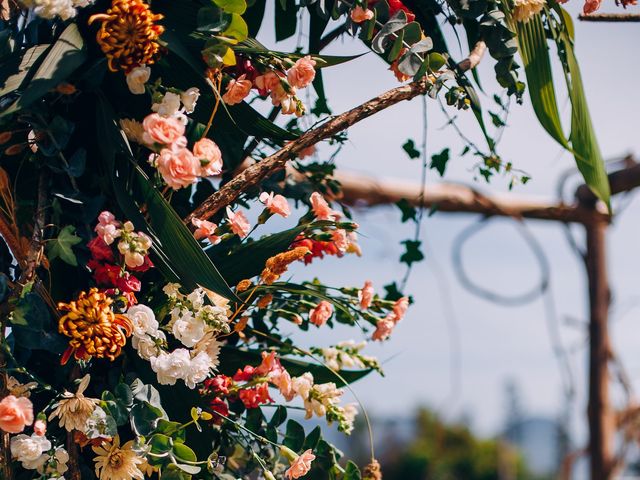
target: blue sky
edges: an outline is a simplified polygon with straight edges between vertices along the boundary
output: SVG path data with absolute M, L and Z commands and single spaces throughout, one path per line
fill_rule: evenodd
M 471 295 L 459 285 L 452 270 L 451 247 L 456 236 L 477 219 L 476 215 L 438 214 L 425 220 L 422 234 L 427 260 L 415 266 L 407 290 L 417 301 L 390 341 L 367 350 L 385 362 L 386 379 L 372 376 L 354 385 L 360 397 L 372 412 L 387 416 L 411 414 L 415 405 L 430 405 L 451 419 L 468 414 L 477 430 L 490 435 L 498 430 L 504 418 L 504 382 L 511 377 L 518 381 L 527 410 L 535 414 L 558 415 L 562 406 L 562 384 L 557 364 L 552 352 L 542 299 L 521 307 L 500 307 Z M 636 62 L 640 33 L 637 24 L 603 24 L 576 22 L 576 48 L 594 123 L 604 157 L 613 158 L 632 152 L 640 153 L 640 132 L 638 119 L 640 63 Z M 586 407 L 586 281 L 581 263 L 567 246 L 561 226 L 535 220 L 526 223 L 544 249 L 552 268 L 551 290 L 563 343 L 568 348 L 577 391 L 572 417 L 576 435 L 584 436 Z M 407 138 L 421 139 L 423 125 L 420 99 L 399 104 L 349 129 L 349 141 L 336 160 L 339 169 L 384 178 L 417 181 L 420 175 L 420 162 L 409 160 L 400 148 Z M 363 257 L 331 258 L 294 272 L 299 278 L 314 274 L 333 285 L 359 285 L 370 278 L 380 290 L 384 284 L 402 277 L 405 268 L 397 261 L 403 250 L 399 242 L 413 235 L 413 226 L 400 224 L 397 208 L 355 210 L 355 220 L 361 225 Z M 610 229 L 608 248 L 610 272 L 616 310 L 612 316 L 613 343 L 637 388 L 640 381 L 640 362 L 638 332 L 639 309 L 632 308 L 639 301 L 640 259 L 635 253 L 640 231 L 638 202 L 633 200 Z M 573 160 L 539 126 L 526 95 L 523 106 L 512 104 L 508 125 L 499 147 L 500 155 L 531 176 L 529 184 L 515 188 L 515 194 L 554 197 L 558 177 L 573 166 Z M 497 220 L 470 241 L 464 251 L 465 266 L 474 280 L 504 293 L 519 293 L 534 286 L 539 276 L 537 263 L 509 220 Z M 344 65 L 325 70 L 325 85 L 333 112 L 342 112 L 398 84 L 381 60 L 370 53 Z M 507 180 L 496 177 L 490 185 L 474 180 L 471 157 L 458 157 L 462 144 L 452 128 L 441 128 L 447 123 L 436 101 L 428 100 L 428 150 L 430 155 L 450 146 L 453 154 L 444 181 L 468 183 L 486 192 L 507 191 Z M 306 344 L 325 345 L 357 335 L 352 329 L 340 328 L 336 332 L 321 329 L 297 338 Z M 490 96 L 496 90 L 492 59 L 487 56 L 479 68 L 487 96 L 481 100 L 493 108 Z M 349 54 L 367 52 L 361 42 L 347 37 L 326 50 L 326 54 Z M 470 111 L 459 115 L 459 124 L 472 139 L 482 142 Z M 452 342 L 459 344 L 460 375 L 454 375 L 451 366 Z M 566 6 L 575 18 L 581 8 L 581 1 L 571 0 Z M 273 47 L 272 33 L 264 26 L 260 41 Z M 429 171 L 428 183 L 442 181 L 434 171 Z M 559 103 L 564 115 L 570 112 L 563 95 Z M 602 11 L 619 11 L 608 4 Z M 328 150 L 320 149 L 321 160 Z

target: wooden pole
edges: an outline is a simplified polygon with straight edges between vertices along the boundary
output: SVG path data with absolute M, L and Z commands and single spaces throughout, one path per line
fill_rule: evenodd
M 609 397 L 609 374 L 608 363 L 611 355 L 608 328 L 608 316 L 610 297 L 606 259 L 606 239 L 607 223 L 598 221 L 585 225 L 586 247 L 585 264 L 588 278 L 590 315 L 589 324 L 589 388 L 588 403 L 589 449 L 591 480 L 610 480 L 613 474 L 614 456 L 615 420 Z

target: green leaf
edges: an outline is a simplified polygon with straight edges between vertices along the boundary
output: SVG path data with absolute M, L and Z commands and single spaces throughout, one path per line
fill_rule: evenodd
M 166 415 L 163 410 L 154 406 L 147 402 L 142 402 L 134 405 L 130 412 L 132 428 L 136 434 L 145 436 L 153 432 L 156 427 L 158 420 L 165 417 Z
M 407 199 L 404 198 L 395 203 L 401 211 L 402 215 L 401 222 L 404 223 L 410 220 L 416 221 L 417 209 L 411 205 Z
M 223 10 L 229 13 L 233 13 L 241 15 L 244 14 L 247 8 L 246 0 L 213 0 L 215 4 Z
M 414 140 L 410 139 L 408 139 L 402 146 L 403 150 L 406 152 L 410 159 L 413 159 L 420 158 L 421 154 L 419 150 L 416 149 Z
M 186 445 L 182 443 L 176 443 L 173 448 L 173 452 L 177 458 L 183 461 L 195 462 L 197 459 L 196 455 L 192 449 Z
M 346 464 L 343 480 L 361 480 L 361 473 L 357 465 L 353 461 L 348 461 L 347 466 Z
M 406 240 L 401 242 L 401 243 L 405 245 L 406 251 L 400 256 L 400 261 L 410 266 L 414 263 L 420 261 L 424 259 L 424 255 L 420 249 L 420 248 L 422 242 L 418 240 Z
M 280 405 L 276 409 L 271 419 L 269 420 L 268 425 L 272 427 L 277 427 L 281 425 L 287 418 L 287 410 L 284 406 Z
M 238 41 L 242 41 L 248 38 L 248 26 L 244 20 L 240 15 L 236 13 L 231 13 L 231 21 L 229 25 L 226 30 L 222 32 L 222 36 L 232 38 Z
M 275 6 L 275 29 L 276 41 L 281 41 L 291 37 L 295 34 L 297 26 L 297 9 L 295 0 L 278 0 L 274 2 Z
M 59 258 L 70 265 L 74 266 L 78 265 L 76 257 L 72 248 L 83 240 L 75 234 L 75 227 L 71 225 L 66 225 L 60 232 L 57 238 L 50 240 L 47 246 L 47 252 L 49 260 Z
M 15 53 L 9 61 L 5 60 L 0 68 L 0 76 L 6 78 L 0 90 L 0 98 L 19 89 L 28 77 L 29 72 L 36 63 L 43 58 L 43 55 L 51 45 L 47 44 L 40 44 L 32 47 L 25 51 L 21 58 Z M 17 69 L 14 73 L 10 73 L 16 68 L 17 63 Z
M 283 441 L 283 444 L 292 450 L 296 452 L 300 451 L 303 445 L 305 438 L 305 432 L 303 427 L 297 422 L 293 420 L 289 420 L 287 423 L 285 437 Z
M 41 98 L 53 88 L 66 79 L 84 62 L 87 56 L 84 47 L 84 42 L 76 24 L 70 23 L 46 54 L 46 56 L 25 88 L 20 98 L 4 111 L 0 116 L 12 114 L 30 105 Z
M 431 160 L 430 169 L 436 169 L 441 176 L 443 176 L 445 172 L 447 163 L 450 158 L 450 152 L 449 148 L 444 148 L 440 153 L 432 155 Z

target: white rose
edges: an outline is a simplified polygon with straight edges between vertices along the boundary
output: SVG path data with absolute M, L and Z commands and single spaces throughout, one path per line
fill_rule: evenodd
M 20 461 L 25 469 L 34 469 L 46 462 L 46 458 L 42 460 L 43 452 L 51 449 L 51 442 L 44 436 L 40 436 L 33 434 L 30 436 L 24 434 L 20 434 L 11 438 L 10 448 L 12 456 Z
M 155 339 L 148 335 L 140 336 L 141 337 L 135 336 L 132 339 L 132 346 L 138 352 L 139 356 L 145 360 L 150 360 L 151 357 L 155 357 L 159 355 L 161 351 L 157 344 L 156 339 L 164 341 L 166 338 L 163 331 L 157 330 L 154 335 Z
M 126 81 L 128 86 L 131 93 L 136 95 L 145 94 L 145 85 L 150 77 L 151 69 L 143 65 L 136 67 L 132 70 L 126 75 Z
M 156 103 L 152 105 L 152 111 L 153 111 L 164 117 L 171 117 L 176 116 L 179 112 L 181 103 L 179 95 L 172 92 L 167 92 L 162 99 L 161 103 Z
M 154 336 L 158 329 L 159 325 L 158 321 L 156 320 L 154 312 L 147 306 L 142 304 L 138 304 L 129 308 L 125 314 L 129 319 L 133 325 L 133 334 L 137 337 L 143 337 L 147 334 Z
M 177 298 L 180 293 L 179 291 L 180 287 L 180 284 L 176 283 L 169 283 L 163 287 L 163 291 L 168 297 L 173 298 Z
M 194 309 L 196 310 L 201 309 L 204 304 L 204 298 L 205 292 L 199 288 L 187 295 L 187 300 L 192 304 Z
M 186 113 L 192 113 L 195 109 L 196 103 L 200 95 L 199 88 L 193 87 L 181 93 L 180 97 Z
M 211 365 L 211 369 L 216 370 L 219 364 L 219 359 L 220 349 L 222 344 L 218 341 L 213 332 L 210 329 L 205 335 L 196 345 L 194 349 L 194 353 L 198 353 L 203 352 L 209 356 Z
M 161 352 L 159 356 L 150 358 L 150 363 L 153 371 L 157 374 L 158 382 L 164 385 L 174 385 L 177 379 L 181 379 L 190 366 L 191 362 L 189 351 L 185 349 L 177 349 L 170 353 Z
M 206 327 L 205 323 L 191 314 L 191 312 L 188 312 L 174 321 L 172 328 L 173 335 L 185 346 L 191 348 L 204 337 Z
M 184 374 L 183 378 L 187 387 L 191 389 L 195 388 L 197 384 L 205 380 L 208 376 L 211 369 L 211 358 L 204 352 L 200 352 L 192 359 L 188 368 Z

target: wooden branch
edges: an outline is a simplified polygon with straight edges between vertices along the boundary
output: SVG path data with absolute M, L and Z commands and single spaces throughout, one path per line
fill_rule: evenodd
M 553 203 L 545 200 L 508 194 L 485 195 L 469 187 L 456 184 L 443 184 L 427 185 L 422 192 L 418 183 L 386 180 L 382 181 L 369 177 L 338 172 L 333 177 L 342 184 L 341 201 L 354 206 L 368 206 L 393 204 L 405 198 L 414 207 L 436 208 L 440 211 L 455 213 L 479 213 L 477 214 L 560 221 L 566 223 L 576 223 L 587 224 L 597 221 L 608 221 L 609 217 L 605 210 L 594 211 L 579 205 L 569 205 Z
M 579 15 L 579 20 L 589 22 L 640 22 L 640 14 L 627 14 L 601 13 L 599 14 Z
M 209 197 L 184 220 L 189 224 L 193 218 L 207 219 L 211 217 L 222 208 L 236 200 L 242 192 L 257 185 L 264 179 L 285 168 L 287 161 L 296 158 L 298 153 L 302 150 L 334 135 L 370 116 L 402 101 L 411 99 L 419 95 L 426 93 L 430 85 L 425 78 L 390 90 L 350 110 L 332 118 L 323 124 L 302 134 L 299 138 L 286 144 L 283 148 L 272 155 L 246 169 L 223 186 L 220 190 Z

